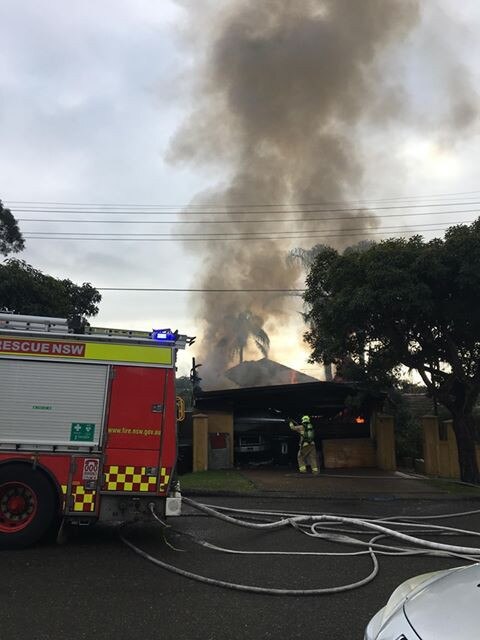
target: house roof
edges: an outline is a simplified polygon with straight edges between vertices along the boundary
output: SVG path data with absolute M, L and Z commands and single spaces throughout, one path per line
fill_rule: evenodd
M 353 384 L 315 381 L 315 382 L 293 384 L 273 385 L 200 392 L 195 396 L 195 406 L 197 410 L 237 410 L 270 409 L 293 415 L 317 411 L 328 410 L 334 412 L 345 406 L 346 397 L 355 395 L 362 390 L 360 386 Z M 369 405 L 383 400 L 383 394 L 376 396 L 371 395 L 367 401 Z
M 242 388 L 249 387 L 255 387 L 275 385 L 286 385 L 317 382 L 319 380 L 267 358 L 253 361 L 245 361 L 226 371 L 225 376 Z
M 417 418 L 429 415 L 434 415 L 435 409 L 433 401 L 424 393 L 402 393 L 402 397 L 412 417 Z M 446 410 L 442 408 L 445 413 Z
M 431 415 L 438 415 L 440 420 L 450 420 L 452 417 L 447 408 L 438 402 L 436 407 L 433 400 L 424 393 L 403 393 L 402 396 L 413 418 L 417 419 L 424 416 Z M 473 413 L 477 420 L 480 419 L 480 402 L 477 402 L 473 410 Z

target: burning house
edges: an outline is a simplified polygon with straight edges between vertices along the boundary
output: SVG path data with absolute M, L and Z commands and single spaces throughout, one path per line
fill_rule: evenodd
M 260 387 L 264 386 L 296 384 L 313 382 L 317 382 L 318 380 L 301 372 L 271 360 L 266 357 L 262 359 L 253 361 L 245 361 L 231 368 L 225 372 L 225 376 L 237 386 L 241 388 L 248 387 Z
M 303 414 L 309 413 L 315 429 L 317 448 L 321 453 L 325 468 L 344 467 L 373 467 L 378 466 L 375 427 L 384 398 L 382 394 L 368 393 L 356 384 L 314 381 L 305 383 L 262 386 L 201 392 L 196 396 L 196 412 L 201 416 L 199 420 L 208 422 L 208 431 L 214 439 L 221 435 L 225 438 L 225 448 L 230 448 L 230 460 L 237 465 L 267 464 L 281 466 L 294 465 L 299 438 L 288 427 L 289 420 L 299 422 Z M 393 430 L 387 446 L 393 447 Z
M 304 330 L 300 292 L 303 285 L 301 263 L 286 260 L 294 247 L 303 246 L 300 257 L 319 244 L 329 244 L 341 250 L 371 238 L 382 227 L 374 212 L 363 205 L 366 166 L 371 154 L 371 133 L 386 139 L 393 124 L 446 140 L 451 132 L 469 128 L 476 116 L 476 96 L 469 94 L 469 79 L 456 59 L 452 62 L 451 47 L 443 49 L 436 33 L 435 79 L 447 87 L 443 111 L 435 117 L 429 108 L 421 118 L 401 77 L 408 40 L 422 20 L 424 10 L 419 0 L 400 0 L 357 2 L 350 0 L 306 0 L 302 2 L 231 0 L 188 4 L 191 28 L 185 37 L 192 47 L 193 107 L 171 142 L 168 160 L 203 167 L 217 177 L 210 188 L 198 194 L 182 214 L 190 229 L 184 245 L 200 262 L 190 307 L 201 332 L 197 356 L 202 365 L 202 388 L 218 395 L 204 396 L 198 408 L 206 411 L 206 403 L 220 400 L 220 388 L 228 384 L 251 388 L 231 390 L 246 404 L 264 385 L 279 381 L 278 390 L 287 382 L 277 367 L 275 374 L 267 357 L 282 359 L 288 325 L 300 346 Z M 356 436 L 364 428 L 364 440 L 371 439 L 368 457 L 377 445 L 370 418 L 350 424 Z M 389 144 L 376 147 L 376 169 L 387 159 L 394 164 Z M 225 413 L 231 436 L 237 408 L 207 409 Z M 259 365 L 241 361 L 257 347 L 265 358 Z M 211 431 L 221 431 L 225 425 L 210 413 Z M 303 384 L 296 384 L 294 394 L 283 389 L 281 396 L 296 397 Z M 273 400 L 262 397 L 263 407 L 274 406 Z M 318 389 L 334 390 L 314 382 Z

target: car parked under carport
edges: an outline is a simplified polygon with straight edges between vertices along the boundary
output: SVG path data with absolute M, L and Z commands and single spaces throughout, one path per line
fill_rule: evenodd
M 218 413 L 223 412 L 233 420 L 234 465 L 239 466 L 253 466 L 267 464 L 282 466 L 295 466 L 298 446 L 298 435 L 291 432 L 288 426 L 289 419 L 300 423 L 301 416 L 308 412 L 315 428 L 317 449 L 326 464 L 338 467 L 349 456 L 354 458 L 355 466 L 375 466 L 375 452 L 371 422 L 372 415 L 382 404 L 384 396 L 367 393 L 360 385 L 319 381 L 314 383 L 279 385 L 202 392 L 197 394 L 195 402 L 196 410 L 203 414 L 217 416 L 215 429 L 221 429 L 218 425 Z M 328 444 L 328 460 L 323 454 L 324 444 Z M 348 446 L 349 455 L 345 456 L 341 451 Z

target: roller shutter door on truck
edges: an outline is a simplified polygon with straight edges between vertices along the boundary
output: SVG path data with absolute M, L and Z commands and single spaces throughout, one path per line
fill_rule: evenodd
M 43 362 L 0 359 L 0 445 L 36 443 L 48 445 L 97 446 L 101 436 L 108 379 L 108 366 L 74 363 Z

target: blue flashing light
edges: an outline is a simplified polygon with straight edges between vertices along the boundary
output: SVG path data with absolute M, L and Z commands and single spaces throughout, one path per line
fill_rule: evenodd
M 155 340 L 165 342 L 175 342 L 177 337 L 175 333 L 173 333 L 171 329 L 154 329 L 152 332 L 152 338 Z

